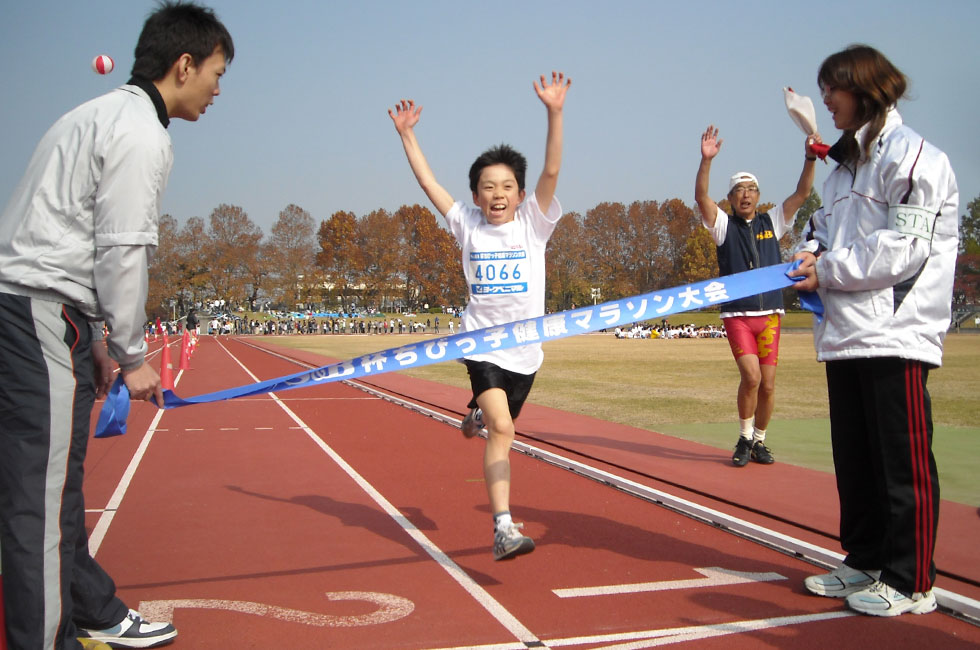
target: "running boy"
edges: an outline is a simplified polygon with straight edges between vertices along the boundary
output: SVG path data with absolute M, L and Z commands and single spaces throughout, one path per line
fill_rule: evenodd
M 526 158 L 506 144 L 494 147 L 481 154 L 470 168 L 469 181 L 475 206 L 458 202 L 436 181 L 413 132 L 423 108 L 403 99 L 389 113 L 400 136 L 411 168 L 423 190 L 444 218 L 462 248 L 464 270 L 470 293 L 468 304 L 461 317 L 460 331 L 469 331 L 544 315 L 545 246 L 561 216 L 561 207 L 554 195 L 561 163 L 563 106 L 571 80 L 553 71 L 550 84 L 543 75 L 532 85 L 547 110 L 548 126 L 544 167 L 533 193 L 525 199 Z M 539 343 L 465 358 L 474 396 L 462 425 L 464 436 L 473 437 L 485 426 L 488 435 L 484 456 L 484 474 L 494 522 L 494 558 L 499 561 L 533 551 L 535 543 L 519 531 L 523 524 L 513 523 L 509 509 L 510 483 L 509 451 L 515 435 L 514 419 L 518 416 L 544 357 Z
M 720 275 L 728 275 L 782 262 L 778 242 L 792 224 L 796 213 L 809 195 L 813 184 L 816 155 L 811 146 L 821 140 L 819 135 L 807 137 L 805 147 L 805 159 L 797 187 L 793 193 L 768 213 L 758 213 L 756 209 L 760 198 L 759 184 L 755 176 L 747 172 L 738 172 L 730 178 L 728 198 L 734 214 L 728 216 L 708 195 L 711 162 L 720 150 L 723 140 L 717 138 L 718 129 L 710 125 L 701 136 L 701 162 L 696 176 L 695 199 L 700 209 L 702 222 L 709 231 L 717 247 Z M 777 290 L 726 303 L 721 314 L 729 343 L 740 374 L 737 403 L 740 433 L 732 458 L 734 466 L 744 467 L 750 459 L 762 464 L 771 464 L 775 461 L 765 442 L 766 432 L 774 407 L 774 389 L 780 330 L 780 316 L 784 311 L 781 291 Z

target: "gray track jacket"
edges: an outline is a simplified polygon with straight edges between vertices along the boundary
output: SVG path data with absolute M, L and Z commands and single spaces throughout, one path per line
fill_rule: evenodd
M 40 140 L 21 181 L 0 217 L 0 291 L 74 305 L 91 320 L 104 319 L 112 331 L 108 340 L 109 354 L 127 369 L 141 364 L 145 351 L 143 336 L 147 290 L 147 261 L 157 245 L 160 204 L 173 162 L 171 140 L 150 97 L 139 86 L 125 85 L 75 108 L 57 121 Z

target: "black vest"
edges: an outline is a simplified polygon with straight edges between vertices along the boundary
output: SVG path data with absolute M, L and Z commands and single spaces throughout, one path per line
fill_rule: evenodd
M 750 223 L 737 216 L 726 215 L 729 220 L 725 242 L 717 248 L 717 253 L 720 275 L 724 276 L 761 267 L 776 265 L 782 262 L 780 250 L 771 219 L 767 213 L 757 214 Z M 775 290 L 724 303 L 722 311 L 762 311 L 783 309 L 782 290 Z

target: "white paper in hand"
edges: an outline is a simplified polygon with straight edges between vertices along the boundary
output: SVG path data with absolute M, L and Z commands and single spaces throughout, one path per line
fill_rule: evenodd
M 817 132 L 816 119 L 814 105 L 809 97 L 797 94 L 790 87 L 783 88 L 785 102 L 787 110 L 791 118 L 803 132 L 806 135 L 812 135 Z

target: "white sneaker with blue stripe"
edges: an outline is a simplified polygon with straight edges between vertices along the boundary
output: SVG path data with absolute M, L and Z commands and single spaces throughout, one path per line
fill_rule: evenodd
M 867 588 L 877 581 L 880 576 L 880 570 L 863 571 L 852 568 L 844 564 L 829 573 L 807 577 L 804 582 L 806 589 L 816 595 L 838 598 L 844 598 L 852 594 Z
M 114 648 L 153 648 L 171 643 L 177 636 L 177 630 L 170 623 L 156 623 L 144 621 L 139 613 L 130 609 L 126 617 L 118 624 L 110 628 L 99 630 L 79 629 L 79 636 L 89 638 L 109 645 Z
M 856 592 L 847 597 L 846 604 L 853 610 L 863 614 L 878 616 L 897 616 L 905 613 L 920 614 L 929 613 L 937 609 L 937 602 L 931 589 L 924 592 L 917 592 L 908 596 L 880 581 L 876 582 L 866 589 Z

